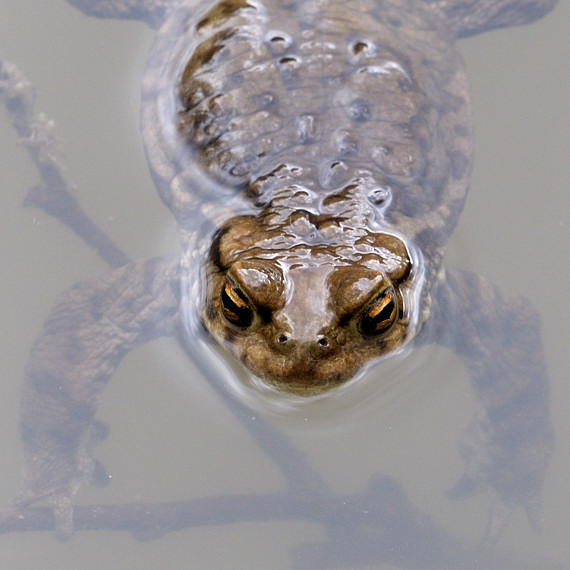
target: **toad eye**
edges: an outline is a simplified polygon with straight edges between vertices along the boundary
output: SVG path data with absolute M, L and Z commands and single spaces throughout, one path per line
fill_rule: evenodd
M 392 286 L 388 286 L 381 291 L 365 308 L 360 315 L 357 324 L 358 329 L 361 334 L 368 336 L 377 335 L 388 331 L 396 321 L 398 314 L 398 310 L 395 291 Z
M 221 294 L 222 310 L 225 317 L 230 323 L 243 328 L 249 327 L 252 323 L 254 318 L 254 312 L 247 297 L 239 287 L 231 279 L 226 279 L 225 283 L 222 289 Z

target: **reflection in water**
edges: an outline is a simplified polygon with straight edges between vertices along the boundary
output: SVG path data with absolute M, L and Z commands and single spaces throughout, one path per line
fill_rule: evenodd
M 250 408 L 265 416 L 261 407 L 303 409 L 306 402 L 334 400 L 341 409 L 373 390 L 370 377 L 357 374 L 387 354 L 436 342 L 455 351 L 466 363 L 478 402 L 477 414 L 460 445 L 467 470 L 449 495 L 459 499 L 481 490 L 490 491 L 495 499 L 486 536 L 489 543 L 499 538 L 511 511 L 523 504 L 532 525 L 539 529 L 539 494 L 552 445 L 547 381 L 536 317 L 525 299 L 507 297 L 481 277 L 458 271 L 440 272 L 442 249 L 457 220 L 469 181 L 471 145 L 468 102 L 460 62 L 433 22 L 442 17 L 417 8 L 432 32 L 427 40 L 400 22 L 405 13 L 398 4 L 387 6 L 389 18 L 374 15 L 367 31 L 358 17 L 344 13 L 352 56 L 340 58 L 336 31 L 322 31 L 316 23 L 323 17 L 311 1 L 304 4 L 303 33 L 315 36 L 306 44 L 281 46 L 276 37 L 299 37 L 295 18 L 286 34 L 267 36 L 265 31 L 283 23 L 280 6 L 227 3 L 226 10 L 201 13 L 197 40 L 186 43 L 179 17 L 167 21 L 152 54 L 146 79 L 143 130 L 150 162 L 162 197 L 179 219 L 185 252 L 180 300 L 180 264 L 174 259 L 125 264 L 98 280 L 77 285 L 58 302 L 34 346 L 26 374 L 22 435 L 26 457 L 24 489 L 16 500 L 20 507 L 46 497 L 53 505 L 59 532 L 69 534 L 72 527 L 72 499 L 80 486 L 106 477 L 90 450 L 104 436 L 93 418 L 101 390 L 124 355 L 141 343 L 162 335 L 184 335 L 178 307 L 183 305 L 188 350 L 287 481 L 291 494 L 267 498 L 245 497 L 221 503 L 221 519 L 238 508 L 238 520 L 261 520 L 276 512 L 325 523 L 330 541 L 324 548 L 305 548 L 301 557 L 312 568 L 387 562 L 400 567 L 433 567 L 459 560 L 467 568 L 470 552 L 423 518 L 390 476 L 375 476 L 365 493 L 348 497 L 332 493 L 320 476 L 277 430 L 262 422 L 252 424 Z M 45 192 L 59 189 L 67 201 L 65 183 L 40 138 L 29 142 L 30 152 L 40 171 Z M 92 243 L 106 239 L 82 221 L 74 203 L 39 203 L 38 193 L 31 198 Z M 21 137 L 34 118 L 17 107 L 27 99 L 9 67 L 3 66 L 4 95 Z M 217 357 L 201 325 L 268 384 L 246 375 L 246 383 L 235 383 L 235 365 Z M 497 25 L 495 19 L 487 22 L 449 14 L 449 25 L 457 36 Z M 180 107 L 171 87 L 183 73 L 181 124 L 176 132 L 162 115 Z M 277 108 L 271 90 L 281 84 L 300 95 L 284 108 Z M 231 74 L 225 67 L 237 65 L 233 54 L 261 52 L 259 64 L 249 63 Z M 330 90 L 315 90 L 308 82 L 318 61 Z M 181 43 L 183 56 L 162 69 L 165 50 Z M 378 27 L 393 45 L 386 51 L 371 40 Z M 133 509 L 122 526 L 145 536 L 147 529 L 135 526 Z M 96 525 L 118 518 L 117 512 L 99 510 Z M 171 507 L 167 514 L 197 510 L 194 502 Z M 225 390 L 238 385 L 243 408 Z M 429 69 L 419 68 L 418 53 L 431 58 Z M 321 390 L 348 381 L 333 397 Z M 406 65 L 388 65 L 408 49 Z M 178 139 L 178 131 L 196 149 L 188 152 Z M 288 133 L 283 113 L 298 119 Z M 283 394 L 283 390 L 298 393 L 308 390 L 312 398 Z M 334 105 L 328 105 L 329 92 L 340 93 Z M 389 101 L 388 109 L 376 109 L 375 101 Z M 161 10 L 153 10 L 148 20 L 162 18 Z M 341 19 L 330 5 L 330 20 Z M 207 504 L 208 514 L 216 513 L 215 504 Z M 213 195 L 200 195 L 206 185 Z M 236 192 L 245 183 L 247 194 Z

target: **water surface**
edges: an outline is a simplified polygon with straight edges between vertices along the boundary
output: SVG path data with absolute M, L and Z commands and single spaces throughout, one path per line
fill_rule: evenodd
M 567 63 L 569 7 L 564 2 L 545 20 L 528 27 L 485 34 L 462 43 L 471 79 L 478 140 L 474 178 L 467 206 L 450 248 L 448 264 L 479 272 L 503 287 L 531 298 L 542 316 L 543 336 L 552 386 L 552 409 L 558 442 L 544 490 L 545 528 L 542 538 L 532 534 L 521 511 L 516 513 L 498 547 L 500 552 L 529 561 L 544 560 L 570 565 L 567 514 L 570 509 L 567 487 L 569 427 L 567 412 L 570 397 L 564 360 L 570 335 L 569 278 L 568 118 L 570 77 Z M 0 8 L 0 55 L 18 64 L 37 89 L 37 107 L 54 119 L 66 172 L 86 210 L 134 259 L 178 251 L 171 218 L 154 191 L 144 159 L 138 129 L 138 88 L 152 34 L 143 24 L 88 19 L 62 1 L 52 2 L 4 0 Z M 106 390 L 97 416 L 111 426 L 111 435 L 96 451 L 114 478 L 106 489 L 84 489 L 77 500 L 83 504 L 186 499 L 233 493 L 270 493 L 284 489 L 284 475 L 260 449 L 174 342 L 163 340 L 128 355 Z M 443 496 L 463 470 L 456 448 L 458 435 L 474 411 L 473 397 L 460 361 L 444 350 L 431 348 L 391 375 L 393 381 L 369 404 L 346 410 L 314 409 L 277 421 L 336 493 L 361 493 L 375 471 L 397 478 L 414 504 L 465 545 L 475 543 L 486 523 L 489 505 L 484 495 L 456 504 Z M 18 489 L 20 462 L 17 410 L 22 372 L 29 348 L 56 296 L 75 282 L 104 272 L 106 266 L 68 230 L 39 212 L 21 208 L 24 191 L 38 180 L 25 151 L 18 147 L 4 114 L 0 114 L 0 170 L 3 179 L 1 313 L 4 320 L 2 348 L 2 482 L 0 500 L 4 505 Z M 294 568 L 296 547 L 326 540 L 324 525 L 296 520 L 203 527 L 175 533 L 144 544 L 120 532 L 79 533 L 63 545 L 49 533 L 13 535 L 0 538 L 0 567 L 5 568 L 224 568 Z

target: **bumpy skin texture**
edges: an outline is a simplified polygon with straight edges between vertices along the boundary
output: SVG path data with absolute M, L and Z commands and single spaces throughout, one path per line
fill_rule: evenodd
M 208 330 L 254 373 L 283 389 L 312 392 L 347 380 L 366 364 L 407 344 L 429 315 L 430 291 L 438 283 L 443 247 L 457 221 L 467 191 L 472 159 L 472 132 L 465 74 L 451 37 L 438 15 L 421 4 L 387 1 L 345 2 L 254 3 L 243 0 L 217 4 L 191 15 L 180 9 L 160 30 L 145 78 L 143 124 L 147 153 L 163 198 L 185 227 L 195 227 L 196 209 L 216 211 L 217 236 L 191 236 L 187 249 L 193 251 L 213 242 L 204 271 L 207 290 L 191 296 L 205 300 L 196 309 Z M 227 275 L 253 316 L 249 324 L 228 317 L 230 300 L 223 293 Z M 259 292 L 242 270 L 238 286 L 234 264 L 248 261 L 251 279 L 265 278 L 282 288 L 279 299 L 265 299 L 276 291 Z M 386 304 L 387 321 L 378 313 L 378 334 L 362 334 L 362 316 L 373 311 L 374 299 Z M 178 114 L 177 134 L 163 131 L 165 111 Z M 366 273 L 384 278 L 364 284 Z M 388 287 L 393 300 L 377 298 Z M 392 305 L 398 317 L 392 323 L 389 315 Z M 170 54 L 171 65 L 164 66 L 164 53 Z
M 54 506 L 59 533 L 68 535 L 72 527 L 72 498 L 80 487 L 91 482 L 104 482 L 105 476 L 100 466 L 91 459 L 91 448 L 105 436 L 100 424 L 93 420 L 102 389 L 126 353 L 152 338 L 174 335 L 179 324 L 179 263 L 168 259 L 152 259 L 145 262 L 127 264 L 96 281 L 79 283 L 63 295 L 54 307 L 41 335 L 33 345 L 26 371 L 26 383 L 22 400 L 21 433 L 25 456 L 22 491 L 16 499 L 16 505 L 25 505 L 44 497 Z
M 512 507 L 525 505 L 532 523 L 538 525 L 538 497 L 553 440 L 548 408 L 548 385 L 536 318 L 525 299 L 509 299 L 480 277 L 441 269 L 443 248 L 457 221 L 469 186 L 473 139 L 465 74 L 453 38 L 535 19 L 553 7 L 553 1 L 273 0 L 227 0 L 196 7 L 195 2 L 74 0 L 83 11 L 101 17 L 141 18 L 156 26 L 163 20 L 144 78 L 142 120 L 147 155 L 160 195 L 178 220 L 185 252 L 181 265 L 157 261 L 125 266 L 94 283 L 78 285 L 57 304 L 31 354 L 22 409 L 22 429 L 26 466 L 21 505 L 46 496 L 55 504 L 60 531 L 71 530 L 71 498 L 96 470 L 89 451 L 97 437 L 93 417 L 102 388 L 127 350 L 156 336 L 171 334 L 180 326 L 178 279 L 183 276 L 181 300 L 186 329 L 197 335 L 202 324 L 256 375 L 283 390 L 309 394 L 344 382 L 369 363 L 410 343 L 439 342 L 460 354 L 467 366 L 481 407 L 461 448 L 468 471 L 451 494 L 457 498 L 484 488 L 493 492 L 496 506 L 488 534 L 497 537 Z

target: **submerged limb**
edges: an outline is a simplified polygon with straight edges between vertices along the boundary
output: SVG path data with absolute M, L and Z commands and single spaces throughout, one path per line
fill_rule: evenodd
M 103 388 L 126 353 L 151 339 L 175 334 L 179 321 L 179 264 L 170 260 L 154 259 L 146 262 L 134 263 L 110 272 L 95 280 L 77 284 L 65 293 L 56 304 L 32 348 L 26 370 L 26 378 L 21 407 L 21 433 L 24 452 L 24 474 L 22 491 L 14 501 L 14 505 L 25 506 L 39 499 L 46 499 L 53 505 L 59 531 L 62 535 L 71 532 L 72 499 L 81 487 L 93 481 L 98 469 L 91 456 L 92 447 L 105 435 L 99 423 L 93 420 Z
M 423 0 L 428 4 L 432 6 L 441 13 L 448 26 L 456 37 L 467 37 L 499 28 L 528 24 L 543 17 L 554 8 L 559 0 L 489 0 L 482 2 L 470 0 Z
M 478 404 L 476 415 L 465 431 L 460 444 L 460 452 L 466 463 L 465 474 L 449 493 L 450 498 L 459 499 L 483 490 L 492 491 L 493 505 L 486 540 L 492 542 L 497 540 L 505 526 L 511 512 L 518 506 L 524 506 L 533 529 L 539 530 L 539 496 L 554 444 L 554 438 L 549 409 L 549 384 L 540 335 L 539 318 L 528 300 L 518 296 L 507 297 L 497 287 L 475 274 L 459 271 L 448 271 L 444 283 L 436 293 L 432 315 L 423 335 L 426 340 L 434 340 L 456 352 L 462 359 L 467 367 Z
M 69 227 L 90 246 L 94 248 L 104 261 L 112 267 L 120 267 L 128 262 L 128 256 L 115 245 L 110 238 L 88 217 L 72 194 L 72 189 L 66 181 L 54 150 L 55 142 L 53 131 L 53 123 L 41 114 L 36 114 L 34 108 L 34 100 L 32 87 L 25 77 L 15 65 L 0 60 L 0 96 L 3 100 L 11 122 L 21 142 L 25 147 L 40 176 L 40 183 L 30 190 L 24 201 L 24 205 L 40 208 Z
M 63 169 L 54 149 L 53 122 L 35 113 L 32 87 L 16 66 L 0 61 L 0 93 L 14 128 L 40 174 L 42 183 L 31 189 L 24 204 L 41 208 L 70 227 L 82 238 L 112 267 L 124 267 L 91 282 L 78 284 L 62 296 L 54 308 L 31 352 L 27 369 L 21 416 L 21 429 L 25 460 L 22 490 L 12 502 L 20 508 L 45 498 L 53 507 L 60 535 L 70 534 L 72 527 L 72 499 L 83 486 L 105 480 L 100 465 L 92 459 L 92 449 L 103 437 L 100 424 L 93 419 L 101 391 L 123 356 L 137 345 L 164 334 L 171 334 L 177 317 L 173 317 L 164 333 L 164 320 L 170 312 L 178 311 L 177 299 L 156 290 L 161 279 L 169 281 L 173 296 L 179 287 L 177 269 L 165 262 L 154 261 L 129 264 L 127 255 L 117 248 L 84 212 L 71 194 L 72 190 L 63 176 Z M 291 486 L 311 481 L 311 487 L 323 486 L 302 455 L 275 429 L 258 421 L 252 426 L 247 411 L 238 406 L 220 383 L 214 383 L 230 409 L 236 414 L 258 443 L 282 469 Z
M 71 4 L 87 15 L 103 18 L 112 18 L 132 20 L 141 20 L 147 23 L 154 28 L 158 27 L 164 19 L 166 12 L 177 2 L 174 0 L 66 0 Z

